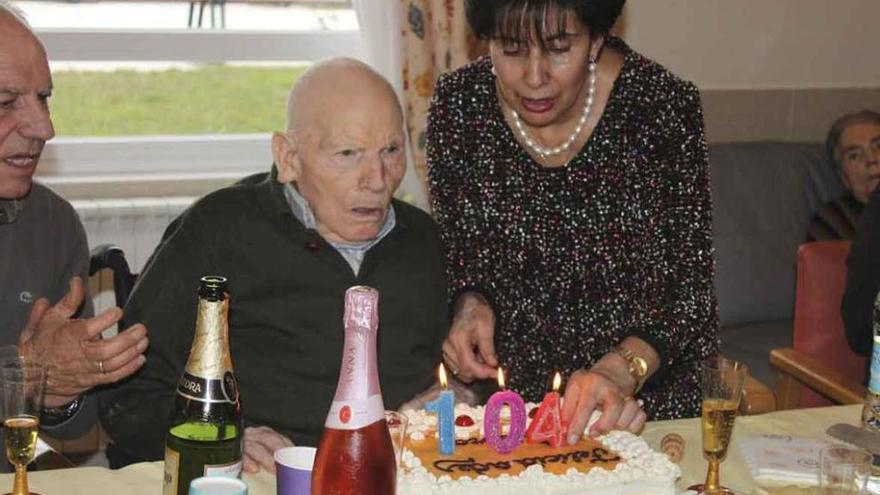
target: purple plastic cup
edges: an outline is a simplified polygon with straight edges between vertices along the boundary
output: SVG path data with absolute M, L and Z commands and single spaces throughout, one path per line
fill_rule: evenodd
M 302 447 L 296 446 L 277 450 L 274 455 L 276 467 L 276 485 L 277 495 L 311 495 L 311 480 L 312 468 L 317 448 L 311 447 Z

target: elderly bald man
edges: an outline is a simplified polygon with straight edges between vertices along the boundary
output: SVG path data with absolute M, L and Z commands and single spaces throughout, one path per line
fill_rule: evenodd
M 201 199 L 171 224 L 139 282 L 126 309 L 126 318 L 146 323 L 151 329 L 151 344 L 145 367 L 112 397 L 103 413 L 103 423 L 114 443 L 108 450 L 112 466 L 163 458 L 163 442 L 175 388 L 189 354 L 196 312 L 196 291 L 200 276 L 214 274 L 227 276 L 230 293 L 230 344 L 246 424 L 244 470 L 274 469 L 271 454 L 275 449 L 292 443 L 316 446 L 335 391 L 342 355 L 344 290 L 355 285 L 373 286 L 380 292 L 378 348 L 380 379 L 386 407 L 396 408 L 431 384 L 441 342 L 448 330 L 446 291 L 438 233 L 432 220 L 421 210 L 391 198 L 405 171 L 405 138 L 401 108 L 391 86 L 368 66 L 352 60 L 336 59 L 316 64 L 303 75 L 289 97 L 288 129 L 273 136 L 272 147 L 275 163 L 270 172 L 253 176 Z
M 54 436 L 69 437 L 84 433 L 97 419 L 94 397 L 83 395 L 93 386 L 112 382 L 132 374 L 145 362 L 142 353 L 147 346 L 146 329 L 140 324 L 112 338 L 100 340 L 100 333 L 117 322 L 123 313 L 116 307 L 92 318 L 92 309 L 81 280 L 88 276 L 88 248 L 83 228 L 70 204 L 32 179 L 44 146 L 54 135 L 48 104 L 53 88 L 45 50 L 19 13 L 0 0 L 0 281 L 0 344 L 19 344 L 18 353 L 44 362 L 50 366 L 42 423 Z M 51 308 L 49 300 L 57 302 Z

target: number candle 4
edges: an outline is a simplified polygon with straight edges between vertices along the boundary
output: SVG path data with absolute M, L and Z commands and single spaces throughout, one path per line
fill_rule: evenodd
M 565 434 L 567 429 L 567 425 L 563 425 L 561 418 L 560 401 L 560 396 L 558 392 L 561 385 L 561 375 L 557 372 L 554 377 L 553 384 L 553 390 L 546 394 L 525 434 L 528 443 L 537 443 L 548 442 L 551 447 L 558 448 L 564 444 Z

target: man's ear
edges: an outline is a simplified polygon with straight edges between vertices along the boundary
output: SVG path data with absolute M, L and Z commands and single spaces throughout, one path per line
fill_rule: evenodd
M 299 159 L 297 146 L 292 136 L 279 132 L 274 132 L 272 139 L 272 150 L 274 161 L 278 172 L 277 181 L 283 184 L 295 182 L 298 176 L 299 170 Z

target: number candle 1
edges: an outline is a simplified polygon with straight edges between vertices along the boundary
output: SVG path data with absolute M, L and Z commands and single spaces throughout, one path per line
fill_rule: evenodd
M 561 375 L 557 372 L 554 377 L 553 384 L 553 390 L 546 394 L 533 419 L 525 435 L 528 443 L 537 443 L 548 442 L 551 447 L 557 448 L 563 445 L 567 428 L 563 425 L 561 420 L 560 397 L 558 391 L 561 385 Z
M 454 395 L 453 391 L 447 389 L 448 386 L 445 368 L 441 362 L 438 371 L 438 375 L 440 383 L 444 390 L 440 392 L 438 398 L 426 404 L 425 409 L 429 412 L 437 413 L 437 419 L 438 425 L 437 429 L 439 437 L 439 452 L 444 455 L 453 455 L 455 448 L 454 419 Z
M 487 444 L 497 452 L 501 454 L 508 454 L 517 448 L 523 441 L 526 419 L 525 403 L 519 394 L 505 389 L 505 384 L 503 371 L 499 366 L 498 371 L 498 382 L 501 389 L 490 397 L 484 410 L 484 436 Z M 502 437 L 501 409 L 506 404 L 510 409 L 510 427 L 507 435 Z

